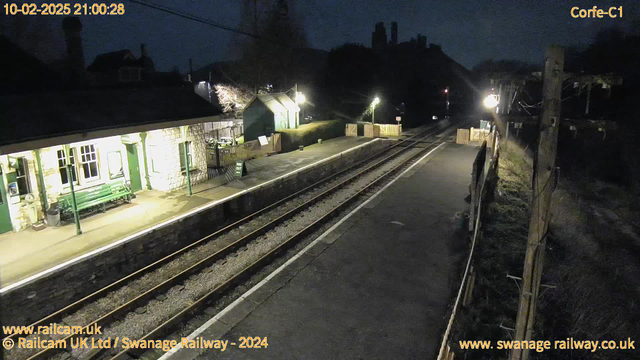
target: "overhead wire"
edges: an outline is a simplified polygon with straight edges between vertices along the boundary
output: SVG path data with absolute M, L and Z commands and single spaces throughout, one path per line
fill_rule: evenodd
M 290 46 L 282 43 L 276 40 L 263 36 L 238 29 L 212 21 L 208 19 L 191 14 L 166 6 L 145 0 L 129 0 L 130 2 L 156 10 L 167 13 L 193 21 L 197 22 L 224 30 L 247 36 L 257 39 L 267 41 L 290 49 L 294 49 Z

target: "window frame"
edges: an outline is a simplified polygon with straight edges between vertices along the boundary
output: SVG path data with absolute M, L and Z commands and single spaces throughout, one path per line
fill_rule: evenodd
M 116 151 L 111 151 L 107 153 L 107 163 L 109 175 L 109 179 L 112 180 L 125 177 L 124 172 L 124 165 L 122 153 L 120 150 L 114 150 Z M 111 157 L 110 159 L 111 154 L 118 154 L 119 156 L 119 161 L 120 171 L 114 174 L 112 173 L 111 162 Z
M 56 155 L 57 153 L 58 166 L 61 182 L 64 187 L 70 187 L 69 179 L 67 177 L 67 183 L 63 182 L 63 174 L 68 177 L 66 170 L 66 153 L 64 148 L 57 150 Z M 72 147 L 69 148 L 70 152 L 69 157 L 72 167 L 71 175 L 74 184 L 78 185 L 79 183 L 76 158 L 76 149 Z M 60 154 L 62 154 L 62 158 L 61 159 Z
M 160 150 L 160 146 L 154 144 L 150 144 L 148 145 L 149 149 L 149 153 L 151 162 L 151 172 L 154 173 L 162 173 L 161 168 L 156 165 L 158 150 L 159 148 Z
M 180 171 L 182 172 L 186 172 L 186 165 L 184 157 L 185 142 L 180 142 L 179 145 L 179 153 Z M 193 163 L 192 141 L 188 141 L 186 142 L 188 154 L 188 162 L 190 171 L 194 170 Z
M 100 180 L 100 167 L 97 148 L 94 143 L 80 146 L 80 155 L 83 172 L 82 174 L 85 181 L 90 181 Z M 91 164 L 95 162 L 95 167 L 96 175 L 91 176 Z M 91 150 L 85 153 L 85 149 L 89 149 Z M 88 172 L 90 176 L 87 176 L 87 172 Z
M 16 157 L 16 166 L 15 170 L 16 174 L 16 182 L 18 186 L 18 194 L 22 197 L 33 193 L 33 189 L 31 185 L 29 169 L 29 164 L 27 158 L 23 156 L 19 157 Z M 24 186 L 26 186 L 26 192 L 23 192 L 23 188 L 21 185 L 21 178 L 24 182 Z M 23 174 L 20 174 L 21 168 L 23 169 Z

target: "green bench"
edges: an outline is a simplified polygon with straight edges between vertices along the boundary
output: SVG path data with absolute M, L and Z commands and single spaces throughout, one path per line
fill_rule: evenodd
M 92 208 L 99 205 L 103 205 L 103 211 L 107 202 L 115 201 L 122 199 L 130 203 L 133 194 L 129 186 L 125 183 L 124 179 L 120 179 L 114 181 L 84 189 L 75 191 L 76 202 L 78 211 Z M 70 193 L 58 196 L 58 206 L 63 217 L 70 214 L 73 216 L 73 201 Z

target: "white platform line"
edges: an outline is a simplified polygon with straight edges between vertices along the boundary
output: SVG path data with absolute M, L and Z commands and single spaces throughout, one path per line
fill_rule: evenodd
M 35 280 L 57 271 L 93 256 L 104 252 L 153 231 L 205 210 L 218 204 L 225 202 L 249 192 L 255 191 L 255 190 L 309 168 L 338 157 L 379 140 L 377 138 L 313 163 L 309 164 L 285 174 L 250 188 L 221 199 L 213 201 L 163 222 L 152 226 L 114 242 L 84 254 L 19 281 L 0 289 L 0 295 L 27 284 Z
M 442 143 L 423 156 L 417 161 L 394 178 L 387 184 L 368 199 L 354 209 L 303 249 L 250 289 L 229 305 L 186 337 L 190 340 L 193 340 L 203 332 L 209 328 L 223 316 L 245 300 L 247 297 L 267 283 L 288 266 L 299 258 L 357 212 L 383 192 L 404 175 L 421 162 L 432 153 L 447 143 Z M 176 346 L 164 354 L 159 360 L 165 360 L 169 358 L 182 348 L 181 343 Z

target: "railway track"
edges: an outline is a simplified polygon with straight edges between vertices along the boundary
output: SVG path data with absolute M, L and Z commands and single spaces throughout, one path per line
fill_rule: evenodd
M 231 224 L 127 276 L 30 325 L 35 327 L 64 321 L 65 325 L 79 325 L 88 328 L 95 326 L 106 327 L 115 323 L 121 325 L 131 318 L 144 315 L 146 311 L 153 312 L 150 302 L 161 304 L 174 293 L 182 291 L 188 282 L 203 274 L 219 273 L 222 266 L 232 267 L 225 279 L 217 284 L 212 290 L 200 293 L 184 302 L 189 305 L 176 304 L 170 316 L 155 320 L 153 325 L 142 326 L 145 332 L 132 334 L 131 338 L 145 340 L 159 338 L 183 321 L 199 311 L 226 291 L 260 269 L 279 253 L 295 244 L 333 216 L 404 166 L 408 166 L 424 152 L 434 146 L 435 141 L 426 141 L 431 136 L 450 132 L 453 128 L 449 127 L 442 130 L 433 131 L 428 129 L 398 143 L 316 183 Z M 145 289 L 133 288 L 129 297 L 113 306 L 107 311 L 99 307 L 94 312 L 102 315 L 91 317 L 91 305 L 98 303 L 112 303 L 108 299 L 108 294 L 114 294 L 133 283 L 143 279 L 155 272 L 165 272 L 163 279 Z M 39 359 L 52 357 L 65 349 L 48 349 L 19 358 Z M 218 245 L 216 250 L 200 251 L 213 240 L 235 232 L 236 236 Z M 296 225 L 296 217 L 304 218 L 304 214 L 315 207 L 322 208 L 322 215 Z M 200 256 L 192 256 L 191 262 L 177 271 L 170 264 L 195 251 Z M 85 359 L 106 356 L 100 349 L 73 355 Z M 236 259 L 252 252 L 254 257 L 247 263 L 240 263 Z M 339 196 L 335 194 L 353 185 L 358 189 Z M 85 307 L 89 307 L 89 317 L 76 315 Z M 62 339 L 68 343 L 81 335 L 70 335 Z M 113 358 L 127 358 L 127 354 L 124 350 Z M 262 247 L 253 244 L 259 240 L 265 242 Z M 112 334 L 104 334 L 104 337 L 118 335 L 117 330 Z M 415 151 L 418 145 L 427 147 Z M 291 222 L 290 232 L 285 230 Z M 243 233 L 242 227 L 249 227 Z M 267 220 L 260 218 L 270 215 Z M 355 175 L 350 173 L 357 169 Z

